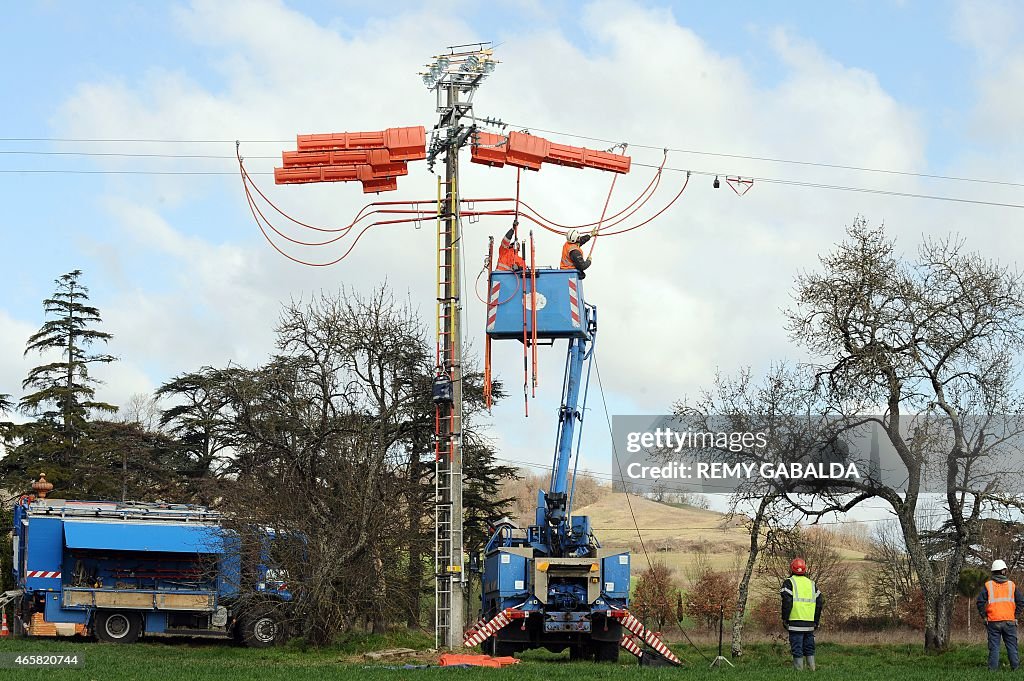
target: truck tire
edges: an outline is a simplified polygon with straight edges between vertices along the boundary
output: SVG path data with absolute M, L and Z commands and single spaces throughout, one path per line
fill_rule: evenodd
M 123 611 L 101 611 L 96 612 L 94 631 L 97 640 L 110 643 L 132 643 L 138 640 L 142 634 L 143 624 L 142 618 L 138 613 Z
M 245 646 L 253 648 L 266 648 L 283 643 L 287 638 L 285 626 L 278 616 L 270 609 L 265 609 L 242 615 L 239 619 L 237 629 L 240 640 Z

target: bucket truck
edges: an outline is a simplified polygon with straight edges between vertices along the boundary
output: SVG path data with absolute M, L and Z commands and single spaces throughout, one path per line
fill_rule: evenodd
M 565 339 L 568 343 L 554 456 L 548 490 L 539 491 L 534 523 L 525 528 L 501 521 L 483 550 L 481 618 L 465 635 L 466 646 L 482 645 L 485 652 L 501 656 L 537 647 L 557 652 L 569 649 L 571 659 L 617 660 L 620 646 L 635 654 L 680 664 L 660 638 L 629 613 L 630 552 L 603 548 L 592 532 L 589 517 L 572 515 L 574 457 L 578 462 L 579 442 L 597 330 L 597 307 L 585 303 L 579 274 L 573 269 L 533 269 L 524 271 L 495 271 L 490 273 L 486 332 L 489 341 L 518 340 L 526 348 Z

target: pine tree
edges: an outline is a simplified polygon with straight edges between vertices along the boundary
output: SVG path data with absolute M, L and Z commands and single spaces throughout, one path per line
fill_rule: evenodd
M 62 360 L 33 367 L 21 386 L 26 390 L 35 390 L 21 398 L 20 410 L 54 426 L 61 434 L 64 465 L 71 465 L 76 446 L 82 435 L 91 410 L 110 413 L 117 411 L 117 406 L 95 400 L 95 385 L 100 382 L 89 375 L 89 364 L 115 362 L 115 357 L 108 354 L 89 354 L 88 349 L 99 340 L 105 344 L 112 338 L 111 334 L 92 328 L 102 322 L 98 308 L 88 305 L 88 289 L 80 283 L 81 271 L 75 270 L 55 280 L 57 287 L 53 295 L 44 301 L 45 313 L 51 317 L 27 341 L 25 355 L 34 350 L 44 356 L 52 351 L 60 351 Z
M 6 443 L 10 439 L 14 426 L 12 422 L 0 420 L 0 443 Z M 9 394 L 0 394 L 0 417 L 10 413 L 14 408 L 14 404 Z

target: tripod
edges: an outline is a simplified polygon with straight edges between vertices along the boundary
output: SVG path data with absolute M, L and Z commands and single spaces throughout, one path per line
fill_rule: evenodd
M 724 663 L 729 665 L 730 667 L 734 667 L 733 663 L 723 656 L 723 642 L 724 620 L 724 606 L 720 606 L 719 634 L 718 639 L 718 654 L 710 664 L 710 668 L 722 667 Z

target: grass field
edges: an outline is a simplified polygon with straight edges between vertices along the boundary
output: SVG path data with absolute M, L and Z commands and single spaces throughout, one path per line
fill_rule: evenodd
M 522 663 L 502 670 L 433 668 L 420 670 L 389 669 L 361 660 L 361 651 L 393 646 L 423 647 L 427 639 L 363 639 L 340 646 L 306 651 L 295 645 L 269 650 L 251 650 L 221 643 L 191 642 L 139 643 L 128 646 L 77 641 L 7 639 L 0 641 L 0 653 L 21 652 L 32 654 L 75 653 L 85 660 L 84 668 L 55 670 L 27 669 L 16 671 L 0 670 L 0 677 L 21 680 L 56 679 L 103 681 L 224 681 L 258 679 L 289 681 L 340 679 L 357 679 L 364 681 L 411 679 L 446 679 L 471 680 L 488 678 L 557 681 L 576 681 L 610 679 L 701 679 L 726 678 L 756 681 L 792 678 L 796 673 L 789 666 L 788 652 L 781 645 L 761 644 L 752 646 L 735 667 L 709 671 L 707 661 L 692 648 L 673 646 L 687 663 L 686 669 L 638 668 L 632 657 L 623 653 L 620 665 L 569 662 L 567 657 L 540 653 L 529 654 Z M 926 655 L 919 645 L 850 646 L 826 643 L 819 646 L 817 679 L 871 679 L 922 680 L 977 678 L 990 678 L 985 667 L 985 649 L 981 646 L 959 646 L 942 655 Z M 704 656 L 714 656 L 712 648 L 701 648 Z

